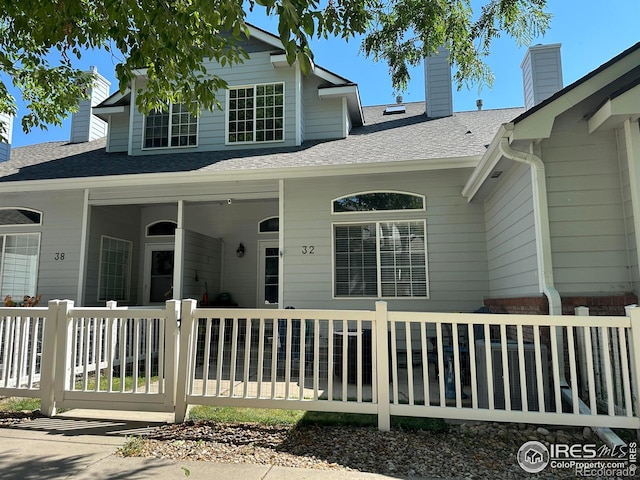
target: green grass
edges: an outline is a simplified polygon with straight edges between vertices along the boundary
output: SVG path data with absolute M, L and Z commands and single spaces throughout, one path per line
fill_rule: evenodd
M 225 407 L 193 406 L 189 413 L 189 419 L 196 421 L 202 420 L 223 423 L 258 423 L 268 425 L 294 425 L 298 424 L 305 414 L 305 411 L 297 410 L 261 409 L 247 408 Z
M 145 444 L 145 439 L 139 436 L 132 436 L 127 438 L 126 442 L 116 451 L 124 457 L 135 457 L 140 455 L 142 451 Z
M 30 411 L 39 410 L 41 406 L 40 399 L 36 398 L 27 398 L 10 397 L 6 398 L 0 398 L 0 411 L 9 412 Z
M 377 427 L 377 415 L 293 410 L 246 408 L 199 406 L 195 406 L 190 410 L 189 419 L 195 421 L 207 421 L 223 423 L 256 423 L 271 425 L 309 426 L 313 425 L 324 426 L 348 426 Z M 425 430 L 433 432 L 443 432 L 447 430 L 447 424 L 441 419 L 400 417 L 391 416 L 391 427 L 409 430 Z
M 127 375 L 124 379 L 124 391 L 129 392 L 133 391 L 133 377 Z M 107 391 L 109 386 L 108 383 L 108 376 L 100 375 L 99 391 Z M 112 380 L 112 391 L 120 391 L 121 385 L 121 378 L 118 376 L 114 376 Z M 95 390 L 96 380 L 95 375 L 91 375 L 87 380 L 87 390 Z M 144 386 L 146 382 L 146 377 L 138 377 L 138 387 Z M 75 388 L 79 390 L 83 389 L 83 380 L 77 380 L 75 383 Z M 157 382 L 159 377 L 153 375 L 150 379 L 151 383 Z

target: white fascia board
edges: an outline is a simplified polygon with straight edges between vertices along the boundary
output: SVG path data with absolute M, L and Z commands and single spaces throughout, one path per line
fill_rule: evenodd
M 319 66 L 316 66 L 314 74 L 320 78 L 328 82 L 341 85 L 347 82 L 349 83 L 350 81 L 331 72 Z
M 603 130 L 607 130 L 621 126 L 627 119 L 636 120 L 640 115 L 640 85 L 638 85 L 612 99 L 607 100 L 591 117 L 588 121 L 588 127 L 590 135 L 599 129 Z
M 487 150 L 470 176 L 462 190 L 462 196 L 466 197 L 469 202 L 471 202 L 502 157 L 499 147 L 500 142 L 507 130 L 504 123 L 495 135 Z
M 132 91 L 127 87 L 124 92 L 120 92 L 119 90 L 111 95 L 106 99 L 94 108 L 103 108 L 112 106 L 116 103 L 120 101 Z
M 147 76 L 147 68 L 143 68 L 141 69 L 133 69 L 132 71 L 133 75 L 140 76 Z
M 247 25 L 249 29 L 250 36 L 258 40 L 280 49 L 284 48 L 280 39 L 251 25 Z
M 358 90 L 356 85 L 346 85 L 342 86 L 328 87 L 318 88 L 318 94 L 320 98 L 337 98 L 350 95 L 358 95 Z
M 182 172 L 119 175 L 49 180 L 35 180 L 0 183 L 0 194 L 5 193 L 64 190 L 78 190 L 80 182 L 83 188 L 135 187 L 149 185 L 184 184 L 214 183 L 231 181 L 238 182 L 242 181 L 324 177 L 333 176 L 373 174 L 472 168 L 476 168 L 482 157 L 472 156 L 369 163 L 360 163 L 311 167 L 291 167 L 245 170 Z
M 640 64 L 640 49 L 637 49 L 619 60 L 605 69 L 572 88 L 566 92 L 523 119 L 514 124 L 512 140 L 535 140 L 549 137 L 556 117 L 579 103 L 588 97 L 635 68 Z
M 340 98 L 345 97 L 347 100 L 349 112 L 355 125 L 362 125 L 364 122 L 364 116 L 360 99 L 358 86 L 355 84 L 351 85 L 346 85 L 331 87 L 318 88 L 318 95 L 320 99 L 331 98 Z
M 292 65 L 289 64 L 287 59 L 286 54 L 271 54 L 270 57 L 270 62 L 274 68 L 284 68 L 296 66 L 299 66 L 299 63 L 297 59 Z M 315 70 L 315 64 L 311 60 L 311 72 L 313 73 Z
M 112 114 L 122 113 L 129 114 L 129 106 L 121 105 L 123 106 L 103 107 L 92 107 L 92 114 L 101 119 L 107 122 Z

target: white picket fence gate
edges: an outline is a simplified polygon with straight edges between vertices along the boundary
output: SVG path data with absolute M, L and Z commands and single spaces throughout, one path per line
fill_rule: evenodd
M 176 421 L 183 421 L 189 405 L 217 405 L 377 414 L 379 429 L 389 430 L 391 415 L 640 429 L 640 308 L 629 308 L 624 317 L 590 317 L 580 308 L 575 316 L 550 316 L 389 312 L 385 302 L 376 302 L 376 310 L 274 310 L 199 308 L 194 300 L 169 301 L 164 308 L 125 308 L 110 302 L 106 308 L 77 308 L 69 301 L 53 301 L 45 308 L 0 308 L 0 396 L 38 397 L 45 415 L 54 415 L 57 408 L 88 408 L 174 412 Z

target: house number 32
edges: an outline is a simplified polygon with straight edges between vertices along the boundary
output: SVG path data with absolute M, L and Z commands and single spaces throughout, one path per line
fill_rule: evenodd
M 302 253 L 303 255 L 314 254 L 314 252 L 315 246 L 309 246 L 303 245 L 302 248 Z
M 64 261 L 65 259 L 65 253 L 63 252 L 56 252 L 54 258 L 54 260 L 59 261 Z

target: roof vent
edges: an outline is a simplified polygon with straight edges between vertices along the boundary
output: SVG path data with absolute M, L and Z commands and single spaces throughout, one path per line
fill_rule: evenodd
M 385 108 L 383 115 L 389 115 L 406 113 L 406 109 L 404 105 L 396 105 Z
M 503 171 L 493 171 L 490 176 L 489 178 L 496 179 L 500 177 L 502 175 Z

